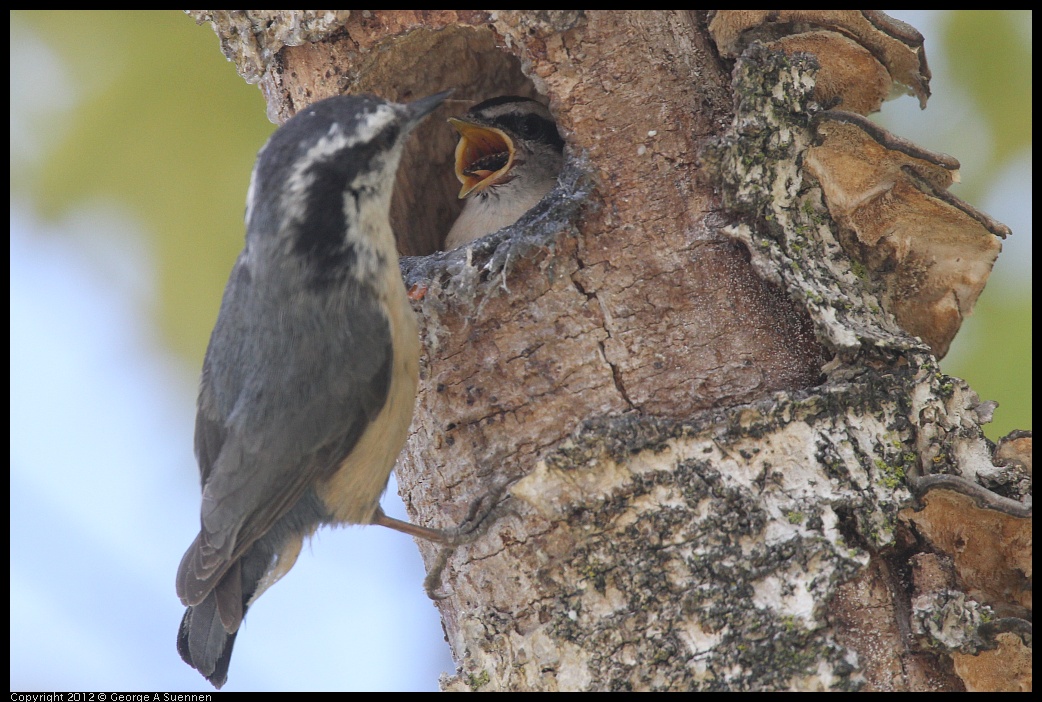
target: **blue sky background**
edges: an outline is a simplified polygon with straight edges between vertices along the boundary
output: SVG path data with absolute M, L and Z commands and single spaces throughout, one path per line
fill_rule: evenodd
M 11 689 L 16 690 L 212 690 L 175 652 L 175 635 L 183 610 L 172 588 L 179 558 L 198 530 L 198 481 L 191 449 L 197 372 L 158 344 L 139 303 L 147 294 L 148 253 L 118 215 L 99 211 L 62 225 L 62 237 L 48 237 L 24 212 L 12 212 L 11 260 Z M 267 592 L 250 613 L 236 644 L 228 690 L 434 689 L 439 672 L 453 670 L 436 611 L 422 592 L 423 568 L 411 539 L 385 529 L 322 530 L 302 555 L 291 575 Z M 406 518 L 393 488 L 384 504 L 393 515 Z M 91 237 L 101 228 L 113 239 L 100 247 Z
M 113 197 L 83 199 L 58 212 L 42 213 L 37 193 L 19 183 L 20 175 L 52 152 L 90 90 L 103 89 L 84 80 L 34 25 L 12 14 L 11 47 L 11 554 L 11 690 L 45 691 L 210 690 L 209 684 L 179 659 L 173 642 L 183 610 L 174 593 L 174 572 L 197 529 L 199 494 L 192 439 L 199 357 L 188 357 L 157 313 L 160 298 L 162 247 L 143 213 Z M 454 670 L 436 610 L 422 591 L 423 568 L 411 538 L 375 527 L 322 530 L 303 552 L 294 570 L 252 607 L 236 644 L 227 690 L 434 690 L 440 673 Z M 953 138 L 952 122 L 972 132 L 979 119 L 966 95 L 953 86 L 942 46 L 930 38 L 938 29 L 939 13 L 896 13 L 926 35 L 935 95 L 924 113 L 909 96 L 886 104 L 883 121 L 901 135 L 960 158 L 967 176 L 987 160 L 992 144 L 982 137 Z M 974 203 L 1014 229 L 986 295 L 1031 296 L 1031 157 L 1029 149 L 1004 163 Z M 987 334 L 974 336 L 974 317 L 958 340 L 945 366 L 987 347 Z M 383 503 L 390 515 L 406 518 L 393 482 Z M 229 184 L 240 219 L 248 175 Z M 206 26 L 194 29 L 215 55 L 218 41 Z M 101 51 L 104 38 L 84 33 L 86 51 Z M 242 151 L 246 174 L 262 137 Z M 212 324 L 220 297 L 212 294 L 207 311 Z M 241 247 L 241 223 L 228 237 Z M 190 296 L 194 289 L 186 285 L 172 294 Z M 231 260 L 221 260 L 221 275 L 226 276 Z

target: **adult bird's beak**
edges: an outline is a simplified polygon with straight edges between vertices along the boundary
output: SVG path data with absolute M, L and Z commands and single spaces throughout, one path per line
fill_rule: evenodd
M 455 151 L 455 173 L 462 186 L 458 198 L 463 199 L 492 185 L 504 181 L 505 177 L 515 164 L 515 146 L 513 140 L 504 132 L 498 129 L 479 125 L 458 118 L 449 118 L 449 122 L 459 133 L 461 137 Z

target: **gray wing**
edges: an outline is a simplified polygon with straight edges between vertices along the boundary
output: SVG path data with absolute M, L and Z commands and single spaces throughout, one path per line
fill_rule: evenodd
M 331 475 L 386 402 L 393 352 L 387 318 L 367 288 L 297 291 L 289 300 L 270 300 L 270 292 L 254 285 L 248 269 L 241 258 L 229 282 L 204 364 L 196 423 L 196 448 L 203 488 L 200 534 L 185 555 L 178 570 L 177 591 L 184 605 L 195 605 L 206 599 L 232 565 L 294 507 L 317 478 Z

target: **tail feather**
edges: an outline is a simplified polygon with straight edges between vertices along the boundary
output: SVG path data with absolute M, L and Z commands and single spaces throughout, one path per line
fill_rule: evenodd
M 196 669 L 212 684 L 219 689 L 226 683 L 233 647 L 237 632 L 230 633 L 226 631 L 219 615 L 215 593 L 211 593 L 202 603 L 187 608 L 178 633 L 177 649 L 183 660 Z
M 187 607 L 178 632 L 177 649 L 183 660 L 196 669 L 219 690 L 226 683 L 235 637 L 247 610 L 253 601 L 292 567 L 301 549 L 304 536 L 311 534 L 318 525 L 327 519 L 323 505 L 310 490 L 286 515 L 272 526 L 263 537 L 254 542 L 241 557 L 226 565 L 219 565 L 200 576 L 200 570 L 191 568 L 198 551 L 198 537 L 185 555 L 177 577 L 177 588 L 183 602 L 198 602 Z M 223 572 L 219 579 L 214 575 Z
M 196 669 L 219 690 L 226 682 L 234 641 L 249 604 L 265 569 L 264 562 L 271 559 L 269 552 L 263 543 L 250 551 L 244 558 L 234 562 L 221 579 L 202 601 L 187 608 L 178 633 L 177 648 L 183 660 Z
M 247 584 L 243 580 L 241 568 L 242 560 L 235 563 L 212 591 L 211 596 L 216 598 L 217 612 L 225 630 L 229 633 L 237 632 L 245 614 L 247 599 L 243 597 L 243 591 Z M 255 584 L 248 588 L 251 592 L 257 588 Z

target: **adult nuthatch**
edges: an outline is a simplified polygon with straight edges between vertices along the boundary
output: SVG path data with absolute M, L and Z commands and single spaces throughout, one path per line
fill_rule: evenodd
M 448 119 L 461 136 L 455 151 L 455 173 L 462 185 L 459 197 L 468 200 L 447 236 L 444 249 L 450 250 L 513 223 L 543 198 L 553 187 L 564 162 L 562 138 L 548 109 L 535 100 L 514 96 L 502 96 L 485 101 L 471 108 L 461 119 Z
M 245 246 L 232 271 L 204 361 L 196 421 L 195 446 L 202 482 L 201 530 L 181 561 L 175 587 L 186 609 L 176 642 L 180 656 L 220 689 L 226 679 L 235 636 L 249 605 L 293 566 L 305 538 L 323 524 L 380 524 L 439 541 L 444 534 L 388 518 L 378 505 L 411 423 L 418 380 L 419 342 L 417 324 L 406 295 L 388 215 L 395 174 L 407 133 L 448 96 L 445 92 L 404 105 L 364 96 L 335 96 L 304 109 L 278 129 L 260 151 L 248 193 Z

